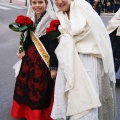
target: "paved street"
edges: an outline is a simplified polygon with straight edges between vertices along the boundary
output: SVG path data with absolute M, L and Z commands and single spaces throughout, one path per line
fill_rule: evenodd
M 12 67 L 18 60 L 16 56 L 16 52 L 18 51 L 19 37 L 19 33 L 14 32 L 8 28 L 8 24 L 14 22 L 15 19 L 17 15 L 24 14 L 25 16 L 27 8 L 26 10 L 26 8 L 17 7 L 3 4 L 0 3 L 0 120 L 13 120 L 10 116 L 10 112 L 12 99 L 14 86 L 15 82 L 14 71 L 12 68 Z
M 12 100 L 14 87 L 15 82 L 14 71 L 12 68 L 14 64 L 18 61 L 18 58 L 16 56 L 16 52 L 18 51 L 19 37 L 19 33 L 14 32 L 8 28 L 9 23 L 11 23 L 15 20 L 16 16 L 21 14 L 26 15 L 27 9 L 27 8 L 22 6 L 24 6 L 25 3 L 23 2 L 19 2 L 16 0 L 12 0 L 17 2 L 15 3 L 11 5 L 12 4 L 5 4 L 10 1 L 9 0 L 5 0 L 8 2 L 3 3 L 3 0 L 0 0 L 0 120 L 13 120 L 10 116 L 10 112 Z M 116 89 L 117 101 L 117 107 L 118 113 L 117 114 L 116 120 L 120 120 L 120 86 L 117 85 Z M 108 22 L 111 18 L 111 16 L 103 16 L 101 17 L 105 25 L 107 25 Z M 18 0 L 20 1 L 22 0 Z M 21 5 L 22 7 L 20 7 Z
M 19 6 L 24 7 L 26 7 L 26 3 L 28 6 L 27 2 L 28 4 L 29 0 L 0 0 L 0 3 L 5 3 Z M 11 2 L 11 3 L 10 4 L 10 2 Z

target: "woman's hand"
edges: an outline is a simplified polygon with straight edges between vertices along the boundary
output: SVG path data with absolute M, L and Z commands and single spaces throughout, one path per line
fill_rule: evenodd
M 17 53 L 18 58 L 22 59 L 25 55 L 25 51 L 24 51 L 20 53 Z
M 52 70 L 50 71 L 51 73 L 51 78 L 54 79 L 55 79 L 57 74 L 57 70 Z

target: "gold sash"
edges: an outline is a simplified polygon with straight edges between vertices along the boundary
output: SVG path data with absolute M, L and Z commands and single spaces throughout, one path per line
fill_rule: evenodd
M 31 32 L 31 36 L 32 40 L 33 41 L 36 48 L 38 52 L 44 61 L 48 68 L 49 68 L 50 61 L 50 57 L 48 53 L 42 43 L 37 37 L 34 33 L 35 32 Z

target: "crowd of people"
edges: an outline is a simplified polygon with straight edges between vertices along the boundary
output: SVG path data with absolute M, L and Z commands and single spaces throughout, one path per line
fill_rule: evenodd
M 119 10 L 109 23 L 108 27 L 106 28 L 97 12 L 95 11 L 98 4 L 95 4 L 93 8 L 87 1 L 83 0 L 53 0 L 51 5 L 51 0 L 30 0 L 30 3 L 27 15 L 33 20 L 35 29 L 34 33 L 35 37 L 33 36 L 32 32 L 28 31 L 23 45 L 24 49 L 23 53 L 17 53 L 17 55 L 22 61 L 19 73 L 17 77 L 14 91 L 13 102 L 11 110 L 11 115 L 15 120 L 19 120 L 20 118 L 24 118 L 27 120 L 114 120 L 116 116 L 116 100 L 115 87 L 116 79 L 115 72 L 119 72 L 120 62 L 120 47 L 115 46 L 120 44 L 120 8 Z M 49 25 L 51 20 L 57 19 L 61 22 L 58 28 L 60 35 L 54 39 L 49 39 L 46 33 L 46 29 Z M 40 44 L 34 42 L 36 39 Z
M 87 0 L 85 1 L 89 2 L 99 15 L 102 13 L 116 13 L 120 7 L 120 1 L 118 0 L 114 1 L 116 0 Z

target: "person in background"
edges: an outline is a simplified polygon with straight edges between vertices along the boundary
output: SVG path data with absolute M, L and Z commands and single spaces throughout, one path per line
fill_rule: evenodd
M 102 6 L 102 1 L 100 0 L 95 0 L 93 4 L 93 8 L 98 14 L 100 17 Z
M 114 63 L 116 75 L 116 79 L 119 79 L 120 81 L 120 7 L 119 9 L 109 22 L 107 28 L 107 30 L 109 34 L 111 42 L 113 53 Z
M 23 118 L 27 119 L 28 120 L 53 120 L 50 116 L 52 108 L 53 100 L 54 80 L 56 76 L 57 72 L 58 63 L 57 58 L 54 52 L 55 48 L 57 47 L 58 43 L 57 39 L 52 41 L 49 40 L 46 34 L 46 28 L 49 24 L 52 19 L 51 17 L 46 10 L 47 9 L 47 5 L 49 4 L 47 0 L 30 0 L 30 7 L 33 13 L 33 15 L 31 15 L 31 18 L 34 22 L 35 29 L 35 33 L 30 32 L 28 31 L 23 47 L 24 47 L 24 51 L 21 53 L 17 53 L 17 55 L 22 61 L 21 67 L 18 75 L 16 81 L 14 92 L 13 102 L 11 110 L 11 116 L 16 119 Z M 38 41 L 37 43 L 34 41 Z M 41 44 L 36 44 L 39 43 Z
M 54 96 L 54 101 L 52 110 L 51 117 L 56 120 L 111 120 L 115 119 L 116 106 L 115 95 L 115 76 L 114 65 L 113 61 L 112 50 L 108 33 L 105 26 L 102 21 L 100 17 L 88 2 L 84 0 L 54 0 L 56 15 L 60 23 L 58 28 L 60 32 L 59 40 L 59 44 L 55 50 L 58 60 L 58 70 L 56 78 Z

